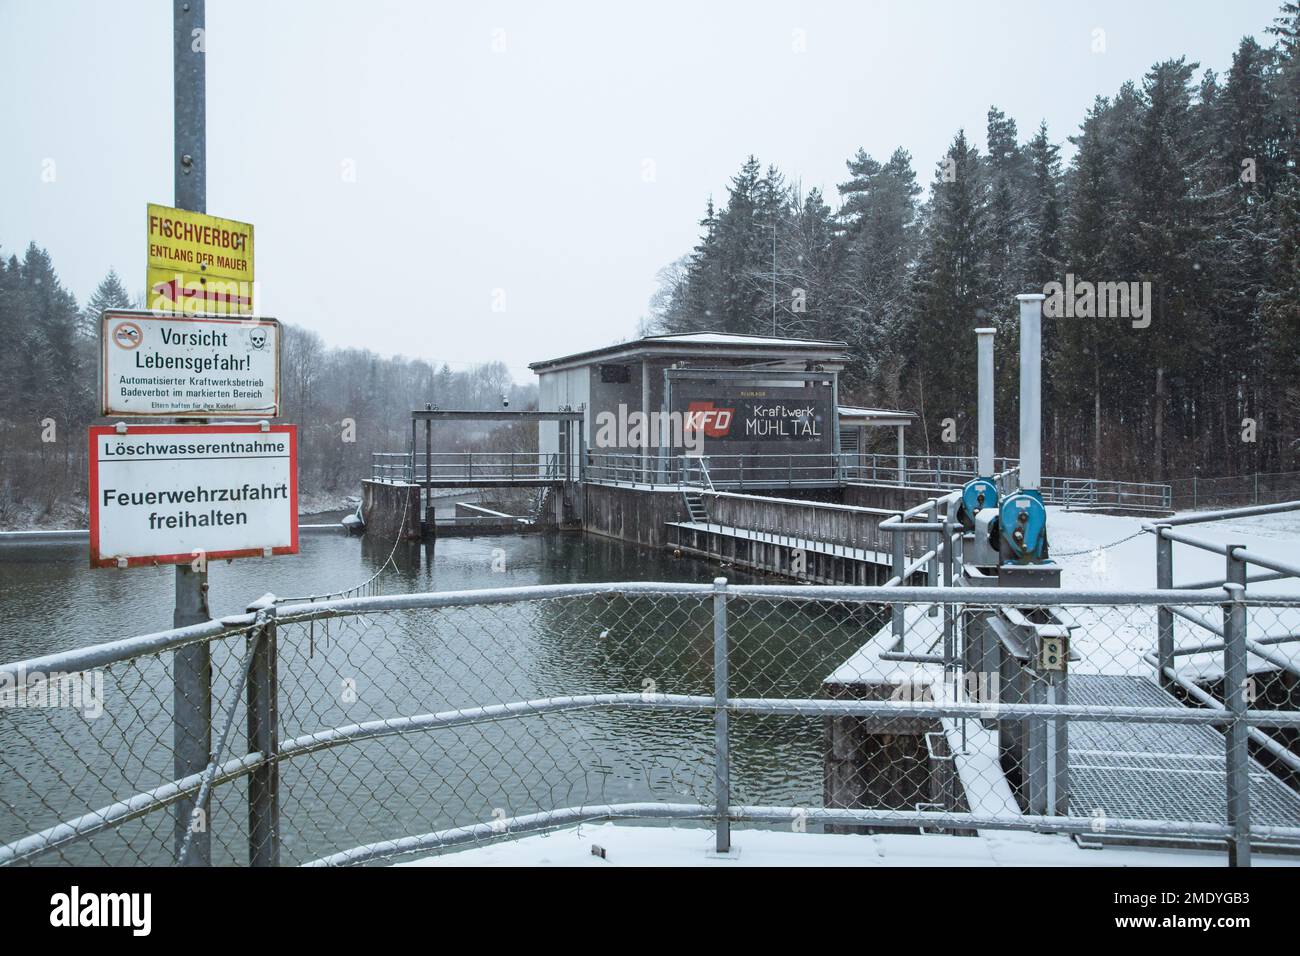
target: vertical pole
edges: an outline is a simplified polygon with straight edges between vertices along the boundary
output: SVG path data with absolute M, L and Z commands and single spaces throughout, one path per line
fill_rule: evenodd
M 716 853 L 727 853 L 730 848 L 729 791 L 729 759 L 728 716 L 727 578 L 719 577 L 714 579 L 714 649 L 715 743 Z
M 206 156 L 204 0 L 173 0 L 174 201 L 177 208 L 199 212 L 206 212 Z M 203 642 L 174 651 L 174 697 L 173 728 L 174 770 L 177 778 L 204 771 L 211 758 L 211 667 L 209 646 Z M 209 621 L 207 564 L 200 560 L 198 571 L 190 563 L 175 566 L 175 602 L 173 623 L 176 628 Z M 196 827 L 187 860 L 190 866 L 211 865 L 209 804 L 200 808 L 201 816 L 194 818 L 195 804 L 191 797 L 177 802 L 175 813 L 175 846 L 178 859 L 188 828 Z
M 1020 324 L 1020 484 L 1022 490 L 1035 491 L 1040 487 L 1041 477 L 1041 316 L 1044 293 L 1018 295 Z
M 579 451 L 578 458 L 578 465 L 577 480 L 580 482 L 585 481 L 586 475 L 586 460 L 587 454 L 585 428 L 585 418 L 575 421 L 574 426 L 577 434 L 577 442 Z
M 901 486 L 906 484 L 906 471 L 904 425 L 897 425 L 897 461 L 898 483 Z
M 905 557 L 904 548 L 906 535 L 902 527 L 898 526 L 893 529 L 891 537 L 893 577 L 897 578 L 899 587 L 906 586 L 906 581 L 902 579 L 905 568 Z M 891 631 L 895 641 L 895 650 L 902 651 L 904 642 L 904 605 L 900 602 L 896 601 L 891 604 Z M 902 520 L 901 512 L 898 519 Z
M 199 642 L 177 649 L 173 655 L 173 751 L 174 771 L 177 779 L 201 773 L 210 763 L 212 745 L 210 645 L 206 642 Z M 196 807 L 194 797 L 185 797 L 176 804 L 174 833 L 176 857 L 179 861 L 186 834 L 192 825 L 195 830 L 186 860 L 188 866 L 208 866 L 211 860 L 210 825 L 210 800 L 201 808 Z M 190 564 L 176 565 L 174 627 L 182 627 L 210 620 L 206 571 L 195 571 Z
M 947 587 L 955 586 L 954 575 L 955 566 L 954 557 L 954 518 L 955 504 L 950 501 L 946 507 L 944 517 L 943 544 L 943 584 Z M 944 660 L 945 667 L 953 667 L 955 672 L 956 655 L 955 640 L 955 621 L 956 605 L 949 604 L 944 607 L 943 634 Z
M 431 484 L 432 478 L 432 419 L 426 419 L 425 438 L 426 442 L 425 459 L 425 513 L 426 525 L 430 532 L 434 529 L 436 516 Z
M 1233 832 L 1228 849 L 1229 867 L 1249 867 L 1251 863 L 1249 836 L 1250 823 L 1249 763 L 1247 710 L 1249 706 L 1246 640 L 1246 618 L 1245 597 L 1246 563 L 1235 556 L 1235 550 L 1244 545 L 1229 545 L 1227 551 L 1227 581 L 1225 585 L 1230 601 L 1224 605 L 1224 705 L 1234 719 L 1227 727 L 1225 745 L 1226 771 L 1227 824 Z
M 1162 687 L 1169 688 L 1173 683 L 1166 673 L 1166 669 L 1172 669 L 1174 664 L 1174 615 L 1171 609 L 1161 605 L 1157 610 L 1157 683 Z M 1173 542 L 1163 534 L 1168 525 L 1157 525 L 1156 530 L 1157 572 L 1157 588 L 1162 590 L 1171 589 L 1173 585 L 1173 571 L 1172 566 Z
M 412 415 L 411 422 L 411 437 L 409 450 L 408 473 L 408 481 L 413 483 L 417 480 L 416 469 L 416 458 L 418 451 L 417 426 L 417 421 L 414 415 Z M 426 478 L 432 477 L 426 475 Z
M 250 661 L 246 695 L 249 752 L 262 753 L 263 761 L 250 774 L 248 787 L 249 835 L 249 866 L 278 867 L 280 860 L 280 836 L 278 790 L 278 763 L 275 758 L 278 751 L 278 654 L 274 596 L 268 593 L 247 608 L 249 613 L 266 612 L 266 623 L 248 638 Z
M 977 411 L 978 457 L 976 469 L 976 477 L 991 478 L 995 472 L 994 459 L 994 344 L 995 328 L 982 327 L 974 329 L 977 336 Z
M 833 372 L 832 377 L 832 402 L 830 426 L 832 430 L 833 477 L 837 484 L 842 484 L 844 480 L 843 468 L 841 456 L 842 450 L 838 398 L 838 372 Z

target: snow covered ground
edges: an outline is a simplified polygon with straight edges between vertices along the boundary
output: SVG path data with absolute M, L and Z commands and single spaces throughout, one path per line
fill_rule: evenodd
M 698 828 L 604 824 L 578 826 L 400 864 L 404 866 L 747 866 L 882 866 L 992 866 L 1137 867 L 1170 866 L 1225 867 L 1227 853 L 1108 846 L 1102 849 L 1083 849 L 1066 836 L 1003 832 L 971 837 L 895 834 L 860 835 L 807 833 L 732 828 L 732 852 L 721 856 L 713 851 L 713 830 Z M 1258 854 L 1251 857 L 1255 866 L 1300 866 L 1300 858 Z M 605 851 L 604 859 L 592 853 L 593 845 Z
M 1154 519 L 1066 511 L 1058 507 L 1049 507 L 1048 530 L 1051 554 L 1063 568 L 1062 586 L 1111 590 L 1156 587 L 1156 538 L 1149 533 L 1124 541 Z M 1294 561 L 1300 556 L 1300 511 L 1180 527 L 1180 531 L 1216 544 L 1242 544 L 1264 556 Z M 1176 543 L 1174 547 L 1174 585 L 1224 577 L 1226 559 L 1221 555 Z M 1248 591 L 1272 595 L 1300 596 L 1300 580 L 1253 584 Z
M 1049 508 L 1048 530 L 1052 556 L 1062 567 L 1062 588 L 1113 590 L 1154 588 L 1156 584 L 1156 540 L 1153 534 L 1137 532 L 1153 519 L 1071 512 L 1054 507 Z M 1080 624 L 1075 647 L 1083 656 L 1078 672 L 1144 673 L 1150 670 L 1141 657 L 1154 645 L 1153 610 L 1144 608 L 1107 608 L 1072 611 L 1071 616 Z M 1179 530 L 1210 543 L 1243 545 L 1263 556 L 1294 562 L 1300 553 L 1300 511 L 1182 526 Z M 1176 586 L 1225 578 L 1225 556 L 1180 543 L 1173 544 L 1173 581 Z M 1300 612 L 1268 607 L 1251 610 L 1247 625 L 1253 638 L 1300 629 Z M 1213 680 L 1222 670 L 1221 652 L 1179 658 L 1179 670 L 1193 679 Z M 1247 592 L 1251 597 L 1300 597 L 1300 579 L 1249 584 Z M 1175 646 L 1210 643 L 1217 639 L 1212 633 L 1177 617 L 1175 621 Z M 1300 662 L 1300 644 L 1290 643 L 1275 646 L 1275 653 Z M 1221 614 L 1211 608 L 1192 609 L 1207 621 L 1221 625 Z M 1252 671 L 1270 669 L 1273 665 L 1252 655 L 1248 660 Z

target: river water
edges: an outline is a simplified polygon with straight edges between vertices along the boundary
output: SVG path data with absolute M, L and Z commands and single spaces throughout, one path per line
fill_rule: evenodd
M 713 693 L 711 600 L 703 598 L 599 596 L 518 604 L 394 612 L 328 622 L 283 624 L 278 628 L 281 742 L 340 726 L 510 701 L 583 693 L 648 692 L 709 695 Z M 384 737 L 281 762 L 283 862 L 298 863 L 362 844 L 560 807 L 642 801 L 710 804 L 714 800 L 712 715 L 642 710 L 581 710 Z M 170 654 L 106 668 L 103 714 L 93 720 L 68 708 L 12 708 L 0 712 L 0 844 L 163 783 L 172 777 Z M 169 628 L 174 586 L 173 569 L 89 569 L 85 542 L 0 545 L 0 663 Z M 571 582 L 650 581 L 709 582 L 721 572 L 712 564 L 579 533 L 447 537 L 430 544 L 401 546 L 380 582 L 381 593 L 408 593 Z M 858 646 L 874 621 L 852 620 L 832 608 L 800 601 L 731 602 L 731 695 L 814 696 L 822 678 Z M 299 555 L 215 564 L 209 572 L 213 616 L 236 613 L 267 590 L 283 597 L 322 594 L 359 584 L 386 563 L 391 546 L 334 533 L 305 533 Z M 807 806 L 822 804 L 822 720 L 748 717 L 732 721 L 733 802 Z M 167 863 L 173 835 L 169 810 L 43 857 L 45 862 Z M 244 652 L 243 636 L 213 643 L 214 737 L 232 706 L 230 756 L 246 749 L 237 678 Z M 247 858 L 245 782 L 240 780 L 215 790 L 211 826 L 214 861 L 230 863 Z M 752 580 L 728 568 L 730 581 Z

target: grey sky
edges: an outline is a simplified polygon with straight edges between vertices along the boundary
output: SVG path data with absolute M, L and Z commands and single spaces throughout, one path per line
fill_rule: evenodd
M 527 362 L 628 337 L 643 314 L 659 268 L 692 248 L 707 197 L 724 197 L 726 183 L 750 152 L 833 198 L 847 159 L 860 145 L 882 160 L 899 144 L 911 151 L 922 184 L 959 126 L 982 144 L 986 109 L 994 103 L 1018 121 L 1023 138 L 1045 117 L 1054 140 L 1065 145 L 1096 93 L 1108 95 L 1160 59 L 1180 54 L 1224 72 L 1242 35 L 1263 36 L 1277 11 L 1277 0 L 1097 2 L 684 3 L 350 3 L 208 0 L 208 210 L 255 224 L 258 312 L 318 330 L 327 342 L 462 364 L 500 358 L 525 382 Z M 171 202 L 171 4 L 165 0 L 0 0 L 0 251 L 7 256 L 34 240 L 49 249 L 66 283 L 82 302 L 111 265 L 136 292 L 145 284 L 145 204 Z M 1105 53 L 1091 52 L 1095 28 L 1105 30 Z M 505 290 L 505 312 L 492 311 L 496 289 Z

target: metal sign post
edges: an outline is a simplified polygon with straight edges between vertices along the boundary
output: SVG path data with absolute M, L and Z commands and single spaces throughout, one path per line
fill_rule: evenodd
M 206 213 L 205 0 L 173 0 L 174 140 L 174 201 L 176 208 Z M 211 662 L 208 642 L 200 642 L 174 651 L 174 769 L 177 779 L 203 772 L 211 758 Z M 209 621 L 207 562 L 201 555 L 195 563 L 176 565 L 174 627 L 179 627 Z M 188 828 L 195 828 L 186 862 L 194 867 L 211 865 L 210 802 L 196 815 L 193 796 L 177 802 L 175 822 L 175 850 L 178 861 Z

